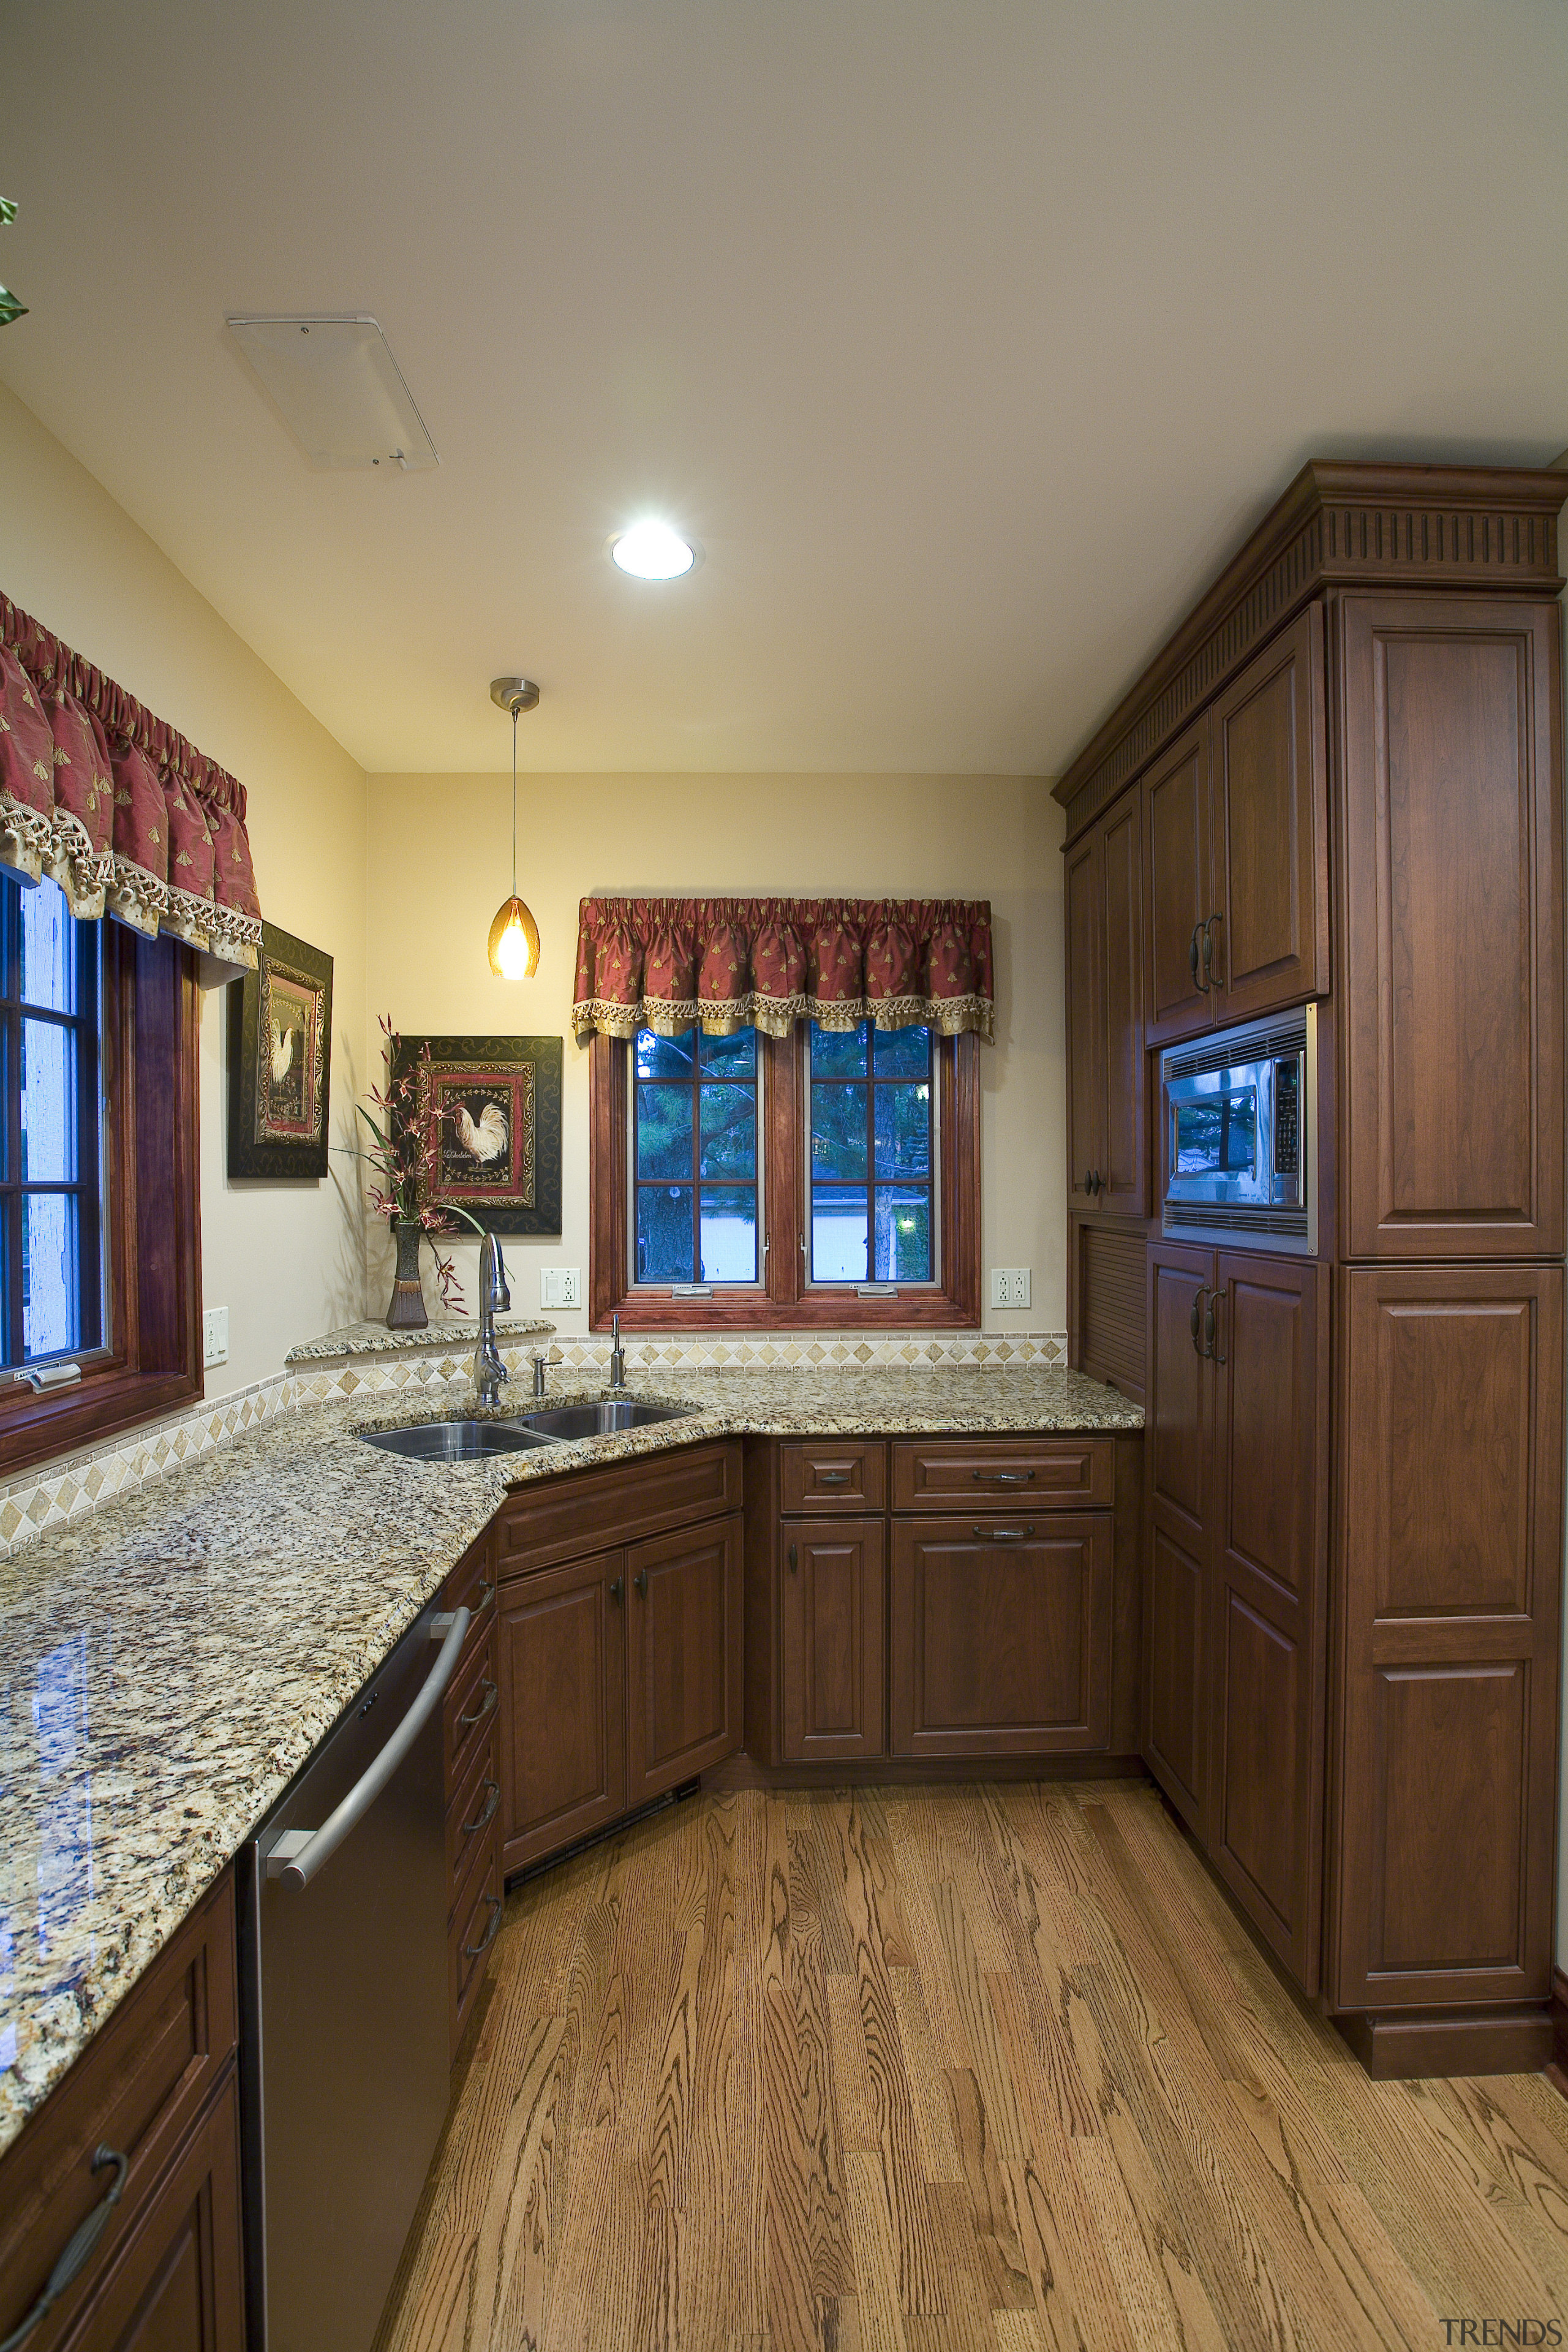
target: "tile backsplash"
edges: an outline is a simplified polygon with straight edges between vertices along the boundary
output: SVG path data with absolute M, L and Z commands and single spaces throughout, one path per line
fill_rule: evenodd
M 59 1459 L 0 1485 L 0 1559 L 63 1522 L 229 1442 L 265 1421 L 319 1402 L 352 1395 L 469 1384 L 472 1352 L 465 1349 L 311 1360 L 247 1388 L 133 1431 L 117 1442 Z M 1012 1367 L 1066 1367 L 1068 1340 L 1064 1332 L 927 1334 L 627 1335 L 627 1370 L 634 1381 L 683 1370 L 909 1370 L 957 1365 L 1000 1370 Z M 608 1370 L 609 1339 L 595 1336 L 555 1339 L 548 1344 L 552 1367 L 580 1378 L 597 1378 Z M 510 1370 L 527 1377 L 533 1343 L 525 1339 L 501 1350 Z

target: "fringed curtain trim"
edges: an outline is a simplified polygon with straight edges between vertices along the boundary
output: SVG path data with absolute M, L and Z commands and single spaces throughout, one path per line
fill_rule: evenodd
M 247 830 L 245 788 L 180 734 L 5 598 L 0 595 L 0 863 L 34 881 L 47 875 L 59 883 L 74 915 L 84 920 L 111 915 L 150 936 L 164 930 L 209 953 L 229 971 L 257 968 L 261 919 Z
M 749 1024 L 780 1038 L 805 1020 L 846 1031 L 868 1020 L 882 1030 L 923 1024 L 946 1035 L 973 1031 L 990 1041 L 994 1026 L 990 902 L 731 898 L 587 898 L 582 900 L 573 1024 L 579 1041 L 594 1032 L 630 1038 L 642 1027 L 670 1035 L 696 1024 L 710 1034 L 726 1034 Z

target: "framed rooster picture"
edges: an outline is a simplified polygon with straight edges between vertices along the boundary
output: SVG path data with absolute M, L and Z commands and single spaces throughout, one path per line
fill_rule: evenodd
M 416 1077 L 417 1117 L 425 1123 L 433 1145 L 426 1198 L 432 1206 L 461 1209 L 480 1226 L 501 1235 L 558 1235 L 561 1231 L 561 1178 L 563 1040 L 559 1037 L 402 1036 L 398 1071 L 412 1070 Z
M 239 1180 L 311 1181 L 325 1177 L 328 1163 L 333 959 L 264 920 L 257 970 L 229 987 L 228 1176 Z

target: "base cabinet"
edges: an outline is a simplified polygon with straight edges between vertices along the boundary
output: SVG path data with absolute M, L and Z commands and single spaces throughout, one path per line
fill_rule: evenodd
M 1104 1747 L 1109 1734 L 1112 1520 L 1107 1512 L 994 1523 L 921 1517 L 894 1523 L 890 1578 L 890 1752 L 897 1757 L 1005 1757 L 1066 1752 Z
M 626 1555 L 616 1549 L 501 1584 L 498 1624 L 502 1760 L 503 1864 L 513 1872 L 601 1828 L 626 1810 L 625 1672 Z
M 633 1807 L 647 1802 L 721 1760 L 740 1748 L 742 1658 L 741 1517 L 735 1514 L 696 1531 L 678 1533 L 633 1549 L 626 1554 L 627 1803 Z
M 846 1518 L 834 1523 L 785 1520 L 781 1528 L 784 1570 L 781 1586 L 783 1756 L 791 1762 L 870 1759 L 886 1754 L 885 1622 L 886 1521 L 880 1518 Z

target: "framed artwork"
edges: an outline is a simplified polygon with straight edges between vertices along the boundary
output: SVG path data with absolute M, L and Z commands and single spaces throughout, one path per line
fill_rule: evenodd
M 258 969 L 230 987 L 228 1174 L 232 1179 L 321 1180 L 328 1171 L 333 959 L 264 920 Z
M 561 1234 L 563 1041 L 560 1037 L 404 1036 L 401 1041 L 397 1075 L 414 1072 L 418 1112 L 434 1141 L 428 1198 L 435 1207 L 460 1207 L 483 1228 L 501 1235 Z

